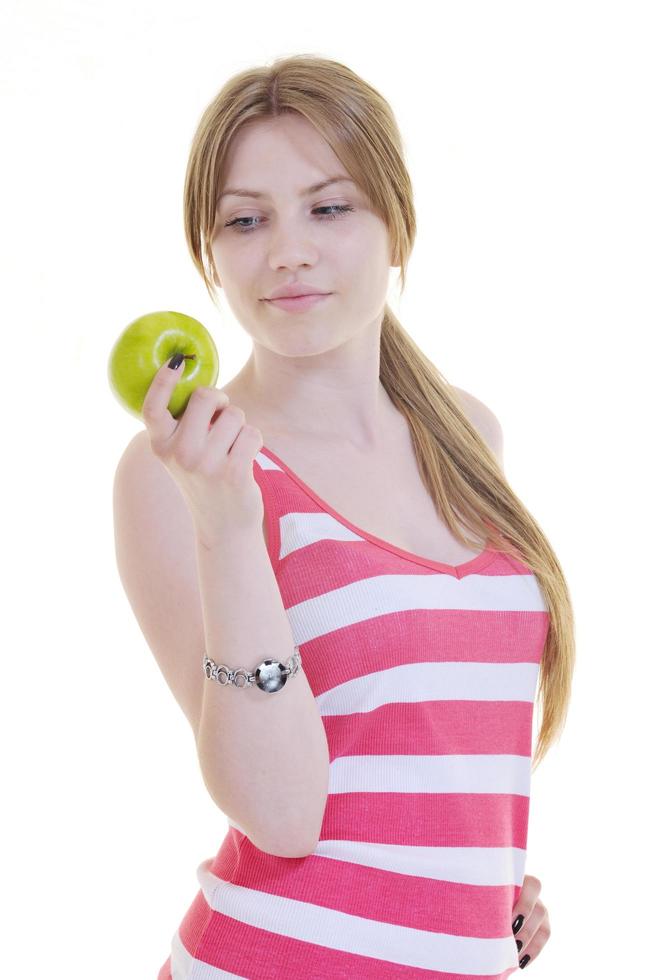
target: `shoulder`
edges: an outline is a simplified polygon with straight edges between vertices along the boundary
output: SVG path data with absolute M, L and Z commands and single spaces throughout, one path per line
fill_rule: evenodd
M 114 479 L 114 509 L 116 510 L 120 496 L 120 487 L 126 480 L 131 479 L 132 484 L 144 488 L 146 479 L 150 480 L 150 488 L 157 480 L 159 492 L 167 492 L 168 496 L 176 499 L 179 506 L 183 497 L 175 481 L 159 458 L 153 453 L 148 429 L 143 428 L 138 431 L 127 444 L 117 464 Z M 269 536 L 266 516 L 264 512 L 262 527 L 265 541 L 268 546 Z M 255 457 L 253 472 L 263 469 L 260 460 Z M 184 502 L 183 511 L 187 514 L 187 507 Z
M 503 434 L 499 420 L 488 406 L 470 393 L 457 387 L 449 386 L 452 392 L 469 420 L 478 431 L 498 460 L 503 467 Z
M 136 454 L 144 454 L 148 450 L 151 454 L 151 449 L 149 435 L 147 430 L 142 428 L 133 436 L 127 444 L 119 460 L 119 465 L 123 464 L 129 458 Z

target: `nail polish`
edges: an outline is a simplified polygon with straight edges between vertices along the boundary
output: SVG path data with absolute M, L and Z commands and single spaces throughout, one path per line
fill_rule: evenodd
M 523 945 L 522 941 L 520 940 L 516 940 L 517 951 L 519 952 L 521 949 Z
M 519 966 L 522 970 L 527 965 L 530 960 L 530 958 L 529 954 L 526 954 L 519 962 Z
M 515 935 L 519 930 L 522 926 L 524 921 L 524 915 L 519 914 L 514 921 L 512 925 L 513 934 Z

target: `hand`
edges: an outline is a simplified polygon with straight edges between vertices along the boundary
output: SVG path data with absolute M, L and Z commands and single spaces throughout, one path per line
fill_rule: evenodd
M 524 917 L 522 924 L 518 923 L 518 930 L 514 933 L 516 940 L 522 943 L 519 949 L 519 962 L 522 969 L 536 958 L 549 938 L 551 933 L 548 913 L 546 908 L 538 896 L 541 890 L 541 882 L 535 877 L 525 874 L 521 892 L 512 913 L 512 923 L 515 930 L 516 918 L 520 915 Z
M 180 488 L 192 516 L 198 538 L 205 547 L 212 548 L 226 531 L 235 527 L 241 528 L 262 527 L 264 509 L 260 488 L 254 477 L 252 462 L 263 443 L 261 431 L 245 423 L 244 410 L 229 404 L 228 394 L 210 386 L 199 386 L 193 391 L 180 420 L 175 420 L 167 407 L 182 371 L 169 369 L 167 360 L 156 373 L 143 400 L 142 416 L 149 434 L 152 451 L 164 464 Z

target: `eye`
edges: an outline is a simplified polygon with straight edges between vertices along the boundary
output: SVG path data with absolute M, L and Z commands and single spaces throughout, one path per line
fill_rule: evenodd
M 331 213 L 319 215 L 319 220 L 335 220 L 343 216 L 348 212 L 352 212 L 356 209 L 348 205 L 330 205 L 313 209 L 312 213 L 319 211 L 328 211 Z M 259 223 L 256 224 L 244 225 L 240 222 L 260 222 L 261 219 L 251 216 L 247 217 L 238 218 L 226 223 L 225 227 L 233 227 L 235 231 L 242 233 L 246 233 L 259 227 Z

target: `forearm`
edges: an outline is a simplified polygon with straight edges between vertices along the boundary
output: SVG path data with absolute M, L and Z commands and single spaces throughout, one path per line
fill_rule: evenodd
M 257 848 L 288 857 L 309 852 L 318 836 L 327 795 L 329 753 L 323 721 L 302 667 L 277 693 L 265 693 L 255 685 L 241 690 L 206 678 L 197 744 L 203 778 L 209 792 L 220 809 L 246 830 Z M 207 655 L 216 662 L 253 671 L 264 658 L 287 662 L 295 650 L 293 635 L 266 548 L 262 529 L 226 532 L 210 551 L 198 541 L 196 547 Z

